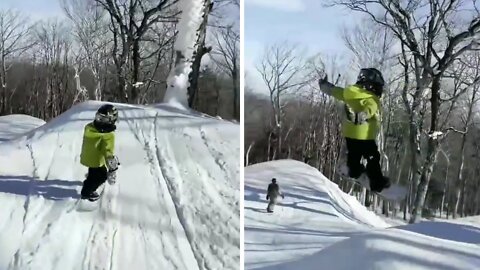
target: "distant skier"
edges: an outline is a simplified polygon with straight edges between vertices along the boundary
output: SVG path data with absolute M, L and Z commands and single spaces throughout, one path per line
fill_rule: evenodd
M 284 199 L 284 195 L 280 192 L 279 186 L 276 182 L 276 178 L 272 178 L 272 183 L 268 184 L 266 199 L 269 200 L 269 203 L 267 207 L 267 212 L 272 213 L 274 209 L 274 207 L 277 203 L 278 196 L 280 196 Z
M 380 155 L 375 140 L 379 130 L 379 115 L 381 108 L 380 98 L 382 94 L 384 85 L 384 80 L 380 71 L 374 68 L 365 68 L 360 70 L 356 83 L 345 88 L 338 87 L 328 82 L 327 77 L 319 80 L 319 85 L 322 92 L 344 102 L 345 106 L 346 117 L 342 124 L 342 129 L 343 135 L 346 139 L 347 151 L 347 162 L 348 172 L 344 171 L 340 172 L 353 178 L 358 179 L 365 171 L 370 181 L 370 190 L 380 192 L 384 189 L 390 187 L 390 180 L 382 174 L 380 163 Z M 366 169 L 361 162 L 362 157 L 367 160 Z
M 88 168 L 88 174 L 86 179 L 83 184 L 81 195 L 82 199 L 87 199 L 91 201 L 97 200 L 100 197 L 96 190 L 108 179 L 111 184 L 115 183 L 115 172 L 118 168 L 119 163 L 117 158 L 114 153 L 116 122 L 118 118 L 118 111 L 113 105 L 107 104 L 101 106 L 96 113 L 94 121 L 86 125 L 84 129 L 82 148 L 80 158 L 80 163 Z

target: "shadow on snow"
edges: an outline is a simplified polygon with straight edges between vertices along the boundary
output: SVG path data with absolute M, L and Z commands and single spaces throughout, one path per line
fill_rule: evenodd
M 0 193 L 5 193 L 26 196 L 41 196 L 49 200 L 62 200 L 71 198 L 75 199 L 80 198 L 79 193 L 76 188 L 82 185 L 82 181 L 71 181 L 55 179 L 53 180 L 36 180 L 28 176 L 0 176 Z

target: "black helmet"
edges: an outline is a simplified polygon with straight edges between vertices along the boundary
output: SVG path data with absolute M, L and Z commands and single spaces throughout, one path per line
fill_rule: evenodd
M 113 105 L 109 104 L 105 104 L 100 107 L 96 113 L 95 118 L 95 122 L 102 124 L 107 124 L 111 125 L 115 124 L 118 118 L 118 112 L 116 108 Z
M 367 90 L 371 91 L 377 95 L 380 96 L 382 95 L 383 89 L 385 82 L 382 75 L 380 71 L 374 68 L 365 68 L 361 69 L 359 74 L 357 78 L 357 84 L 364 86 Z
M 272 180 L 272 183 L 276 183 L 276 178 L 272 178 L 271 182 Z

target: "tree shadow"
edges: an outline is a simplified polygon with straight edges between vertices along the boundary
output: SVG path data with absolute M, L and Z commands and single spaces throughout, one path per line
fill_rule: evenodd
M 401 226 L 396 227 L 394 228 L 409 231 L 437 238 L 454 241 L 466 243 L 476 244 L 480 244 L 480 228 L 476 227 L 466 224 L 459 224 L 448 222 L 433 221 L 435 222 L 423 222 Z M 456 234 L 452 234 L 453 231 Z
M 327 231 L 307 229 L 295 228 L 291 226 L 281 226 L 281 224 L 279 228 L 265 228 L 249 226 L 245 226 L 245 231 L 260 232 L 267 233 L 271 233 L 279 236 L 282 235 L 290 235 L 309 236 L 332 237 L 344 237 L 346 238 L 355 235 L 365 234 L 362 232 L 332 231 Z M 272 245 L 276 245 L 276 243 L 269 243 Z M 292 244 L 289 241 L 288 244 Z M 259 243 L 254 243 L 257 244 Z
M 267 207 L 263 208 L 259 208 L 249 207 L 244 207 L 245 210 L 249 210 L 260 213 L 267 213 L 266 208 Z
M 252 201 L 264 203 L 267 200 L 263 200 L 260 196 L 260 194 L 266 194 L 266 190 L 261 190 L 263 189 L 256 188 L 246 185 L 244 187 L 244 200 L 247 201 Z
M 0 193 L 5 193 L 24 196 L 41 196 L 47 199 L 56 201 L 68 199 L 77 199 L 81 197 L 77 190 L 77 187 L 82 185 L 82 181 L 71 181 L 55 179 L 51 180 L 37 180 L 29 176 L 0 176 Z
M 310 212 L 329 216 L 338 217 L 336 214 L 323 211 L 299 205 L 301 203 L 317 203 L 328 204 L 340 214 L 350 220 L 363 224 L 368 225 L 363 221 L 354 216 L 353 214 L 348 212 L 335 202 L 335 199 L 330 197 L 328 193 L 316 190 L 309 188 L 303 188 L 300 190 L 308 191 L 308 195 L 313 197 L 302 196 L 296 193 L 287 192 L 283 192 L 286 198 L 293 198 L 297 200 L 297 201 L 289 203 L 283 202 L 279 202 L 278 205 L 291 208 Z M 267 192 L 261 189 L 245 185 L 244 190 L 244 200 L 265 203 L 266 201 L 261 198 L 260 194 L 264 194 Z M 294 188 L 293 190 L 298 191 L 298 188 Z
M 318 266 L 331 264 L 335 262 L 335 269 L 378 269 L 378 262 L 384 262 L 391 266 L 394 262 L 399 270 L 402 265 L 407 269 L 436 269 L 440 270 L 467 269 L 476 269 L 480 261 L 480 257 L 473 248 L 466 250 L 463 246 L 453 245 L 430 244 L 428 238 L 420 237 L 411 237 L 415 235 L 409 235 L 386 233 L 389 230 L 376 233 L 367 233 L 352 237 L 342 241 L 337 242 L 311 255 L 301 257 L 293 261 L 278 262 L 275 264 L 261 268 L 262 270 L 285 269 L 319 269 Z M 443 254 L 443 257 L 429 257 L 428 254 Z M 460 260 L 465 263 L 462 265 L 456 265 L 455 260 Z M 396 249 L 392 247 L 403 245 L 402 249 Z M 342 258 L 350 258 L 347 260 L 342 260 Z M 388 243 L 396 243 L 394 246 Z M 405 250 L 411 250 L 411 252 L 405 252 Z M 378 243 L 376 246 L 372 243 Z M 351 267 L 355 264 L 355 268 Z

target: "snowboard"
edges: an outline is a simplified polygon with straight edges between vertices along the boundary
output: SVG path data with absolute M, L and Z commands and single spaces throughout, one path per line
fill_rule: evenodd
M 93 211 L 98 208 L 98 204 L 100 199 L 101 199 L 103 194 L 105 190 L 105 183 L 99 187 L 99 195 L 98 199 L 92 201 L 88 199 L 84 199 L 80 198 L 78 203 L 77 210 L 77 211 L 82 212 L 89 212 Z
M 371 192 L 381 197 L 386 200 L 394 202 L 399 202 L 403 201 L 406 197 L 408 190 L 405 186 L 392 183 L 390 187 L 383 189 L 381 192 L 371 191 L 369 181 L 367 177 L 363 175 L 357 179 L 352 178 L 348 176 L 341 174 L 338 175 L 343 179 L 348 180 L 357 184 L 365 188 Z
M 84 199 L 80 198 L 77 204 L 77 210 L 81 212 L 86 212 L 93 211 L 98 208 L 98 202 L 102 197 L 103 194 L 105 190 L 106 184 L 107 183 L 110 185 L 114 185 L 116 182 L 116 171 L 112 171 L 114 172 L 109 172 L 107 178 L 106 182 L 101 185 L 97 190 L 98 190 L 99 196 L 98 198 L 94 200 Z

